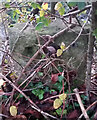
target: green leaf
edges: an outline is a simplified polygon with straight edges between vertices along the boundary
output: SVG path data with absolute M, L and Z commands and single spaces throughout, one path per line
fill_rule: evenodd
M 20 93 L 19 98 L 22 98 L 24 96 L 21 94 Z
M 45 26 L 48 26 L 49 24 L 49 19 L 44 17 L 44 20 L 42 21 Z
M 43 27 L 45 25 L 41 22 L 40 22 L 36 25 L 35 30 L 41 30 Z
M 52 88 L 50 91 L 50 95 L 52 92 L 55 92 L 54 88 L 53 90 Z
M 33 3 L 31 4 L 33 8 L 33 9 L 38 8 L 40 9 L 42 7 L 37 3 Z
M 76 6 L 76 2 L 68 2 L 68 4 L 71 8 L 72 7 Z
M 13 19 L 16 15 L 16 11 L 13 11 Z
M 17 14 L 21 14 L 20 10 L 18 9 L 15 10 Z
M 63 7 L 62 6 L 59 10 L 59 14 L 62 15 L 64 15 L 65 11 L 65 8 Z
M 58 69 L 61 73 L 63 71 L 62 67 L 58 66 Z
M 97 39 L 97 30 L 96 28 L 93 32 L 93 34 Z
M 84 8 L 86 4 L 85 2 L 77 2 L 77 5 L 80 10 Z
M 42 59 L 43 59 L 47 56 L 45 54 L 42 54 Z
M 58 76 L 58 77 L 59 82 L 63 82 L 61 81 L 65 78 L 62 76 Z
M 55 83 L 54 85 L 57 89 L 58 90 L 60 91 L 62 88 L 62 82 L 59 83 L 60 82 Z
M 44 98 L 43 97 L 44 91 L 42 90 L 40 90 L 39 96 L 38 96 L 40 100 Z
M 39 97 L 39 99 L 43 99 L 44 90 L 40 89 L 34 89 L 32 92 L 33 94 Z
M 45 88 L 45 92 L 49 92 L 49 87 L 47 85 Z
M 5 8 L 9 8 L 10 7 L 10 3 L 5 3 Z
M 43 76 L 43 72 L 38 72 L 39 77 L 40 76 Z
M 57 114 L 60 116 L 62 113 L 62 109 L 60 108 L 56 110 Z M 63 111 L 63 115 L 66 115 L 67 114 L 67 110 L 66 109 Z

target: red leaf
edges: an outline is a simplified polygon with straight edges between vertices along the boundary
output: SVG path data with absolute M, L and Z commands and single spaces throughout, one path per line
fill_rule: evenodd
M 51 76 L 51 80 L 54 85 L 58 80 L 58 74 L 52 74 Z

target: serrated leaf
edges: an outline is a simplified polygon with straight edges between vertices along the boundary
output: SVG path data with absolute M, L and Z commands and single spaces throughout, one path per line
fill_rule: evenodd
M 60 46 L 60 48 L 64 51 L 66 47 L 64 43 L 62 42 Z
M 17 110 L 16 106 L 11 106 L 10 109 L 10 113 L 12 116 L 16 116 L 17 114 Z
M 42 6 L 43 9 L 46 10 L 48 9 L 48 3 L 43 3 Z
M 60 15 L 64 15 L 65 11 L 65 8 L 63 7 L 61 7 L 58 11 Z
M 44 16 L 44 10 L 41 10 L 40 13 L 40 17 Z
M 55 6 L 56 7 L 53 9 L 58 10 L 62 7 L 62 3 L 58 2 Z
M 1 87 L 5 82 L 3 79 L 0 79 L 0 89 Z
M 58 109 L 62 104 L 62 103 L 61 99 L 57 99 L 59 98 L 55 99 L 54 104 L 53 105 L 54 109 Z
M 68 94 L 62 93 L 64 94 L 60 94 L 59 97 L 62 101 L 66 99 L 67 95 Z
M 58 49 L 56 55 L 57 53 L 57 57 L 61 56 L 63 52 L 63 50 L 62 49 Z
M 44 24 L 41 22 L 40 22 L 36 25 L 35 29 L 37 30 L 41 30 L 42 27 L 43 29 Z

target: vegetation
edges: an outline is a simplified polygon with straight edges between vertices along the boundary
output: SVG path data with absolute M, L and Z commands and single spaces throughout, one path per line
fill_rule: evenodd
M 82 120 L 86 119 L 97 120 L 97 96 L 96 89 L 92 89 L 95 87 L 97 88 L 96 79 L 97 81 L 97 71 L 92 73 L 93 65 L 96 66 L 96 61 L 93 62 L 93 53 L 94 47 L 97 53 L 97 41 L 96 43 L 97 36 L 96 21 L 95 17 L 97 16 L 97 12 L 96 7 L 97 3 L 95 1 L 95 5 L 90 3 L 80 2 L 47 2 L 49 3 L 39 2 L 35 3 L 31 1 L 24 2 L 7 0 L 7 2 L 2 2 L 0 10 L 1 17 L 0 19 L 3 26 L 2 30 L 4 33 L 2 38 L 4 49 L 0 48 L 1 54 L 1 61 L 0 66 L 1 64 L 0 83 L 0 92 L 2 113 L 0 115 L 3 120 L 30 120 L 35 119 L 33 120 L 58 119 L 63 120 L 78 119 L 82 119 Z M 14 45 L 12 51 L 10 51 L 9 40 L 10 42 L 10 37 L 7 30 L 8 27 L 14 27 L 14 25 L 18 23 L 22 23 L 22 22 L 26 23 L 24 27 L 20 32 L 20 35 L 29 26 L 33 25 L 34 30 L 37 34 L 38 48 L 37 52 L 30 58 L 25 66 L 23 66 L 16 60 L 14 58 L 12 53 L 14 49 Z M 83 84 L 76 84 L 79 82 L 76 78 L 77 74 L 77 71 L 67 64 L 63 58 L 63 54 L 77 42 L 79 37 L 83 34 L 83 30 L 89 37 L 87 52 L 87 64 L 86 77 Z M 39 35 L 38 33 L 48 26 L 57 18 L 62 20 L 66 26 L 65 30 L 71 29 L 74 32 L 73 28 L 76 26 L 80 26 L 80 31 L 77 36 L 77 37 L 70 45 L 66 46 L 64 41 L 58 45 L 54 42 L 54 38 L 58 35 L 64 33 L 61 31 L 52 36 L 48 35 Z M 89 26 L 89 31 L 86 33 L 85 26 Z M 40 39 L 44 40 L 46 42 L 43 44 L 41 44 Z M 17 71 L 16 67 L 14 67 L 19 65 L 20 71 Z M 73 21 L 75 18 L 76 22 Z M 18 41 L 19 36 L 17 36 Z M 93 86 L 91 89 L 90 86 Z M 91 31 L 90 29 L 91 25 Z

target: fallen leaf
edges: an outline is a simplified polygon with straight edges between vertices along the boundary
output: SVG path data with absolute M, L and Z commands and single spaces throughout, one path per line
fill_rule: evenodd
M 56 55 L 57 53 L 57 57 L 61 56 L 63 52 L 63 50 L 62 49 L 58 49 Z
M 55 99 L 54 104 L 53 105 L 54 109 L 58 109 L 62 104 L 62 103 L 61 99 L 57 99 L 59 98 Z
M 16 116 L 17 114 L 17 110 L 16 106 L 11 106 L 10 109 L 10 113 L 12 116 Z
M 68 94 L 62 93 L 64 94 L 60 94 L 59 97 L 62 101 L 66 99 L 67 95 Z
M 60 48 L 64 51 L 66 47 L 63 41 L 60 46 Z

